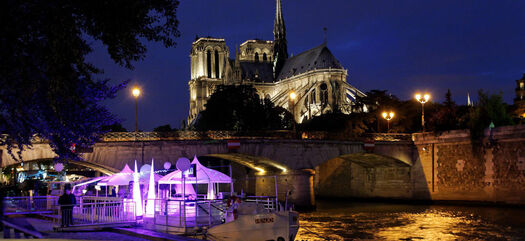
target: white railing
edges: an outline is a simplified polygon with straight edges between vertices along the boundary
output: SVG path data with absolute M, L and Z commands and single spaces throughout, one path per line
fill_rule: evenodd
M 226 204 L 221 200 L 173 200 L 155 199 L 155 211 L 153 219 L 153 224 L 163 226 L 167 228 L 170 227 L 182 228 L 191 227 L 201 227 L 205 226 L 209 227 L 224 222 L 225 218 Z
M 5 197 L 3 201 L 4 203 L 4 215 L 19 214 L 28 214 L 47 213 L 51 213 L 53 209 L 56 205 L 59 197 L 55 196 L 27 196 L 25 197 Z
M 75 205 L 61 205 L 55 209 L 55 217 L 53 224 L 54 227 L 80 226 L 92 225 L 109 224 L 130 223 L 136 221 L 135 208 L 135 203 L 130 200 L 125 201 L 115 202 L 87 203 L 83 203 Z
M 263 205 L 265 210 L 270 211 L 276 211 L 278 208 L 277 202 L 275 197 L 265 196 L 247 196 L 245 200 L 244 199 L 245 202 L 256 203 L 256 205 Z

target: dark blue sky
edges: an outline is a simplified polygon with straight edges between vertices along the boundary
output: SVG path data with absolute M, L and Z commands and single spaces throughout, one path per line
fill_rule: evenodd
M 515 80 L 520 78 L 525 71 L 525 1 L 509 0 L 484 1 L 480 0 L 420 1 L 304 0 L 283 0 L 283 11 L 287 29 L 288 51 L 294 55 L 321 44 L 323 40 L 323 27 L 328 27 L 328 47 L 349 72 L 348 82 L 363 91 L 374 89 L 386 89 L 402 99 L 409 99 L 417 90 L 428 90 L 436 100 L 441 101 L 447 89 L 451 89 L 453 97 L 460 104 L 466 103 L 466 93 L 470 92 L 474 100 L 479 89 L 489 90 L 495 93 L 502 91 L 507 102 L 511 103 L 514 96 Z M 148 43 L 149 50 L 144 61 L 135 63 L 136 68 L 132 71 L 116 66 L 108 58 L 102 45 L 94 42 L 95 52 L 88 58 L 105 71 L 105 76 L 117 81 L 130 79 L 141 86 L 144 94 L 139 101 L 139 128 L 148 131 L 159 125 L 169 124 L 176 127 L 186 118 L 188 110 L 188 82 L 190 75 L 190 65 L 189 54 L 195 35 L 225 38 L 232 58 L 236 45 L 253 38 L 272 39 L 275 1 L 217 0 L 182 0 L 178 10 L 181 35 L 175 48 L 166 49 L 160 44 Z M 117 98 L 106 102 L 110 110 L 119 116 L 128 130 L 134 130 L 134 103 L 129 90 L 123 90 Z

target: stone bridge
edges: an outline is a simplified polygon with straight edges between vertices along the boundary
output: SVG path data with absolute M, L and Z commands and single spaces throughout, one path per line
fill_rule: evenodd
M 331 159 L 352 154 L 357 156 L 365 152 L 362 140 L 321 140 L 328 137 L 326 133 L 315 133 L 303 134 L 301 138 L 295 138 L 292 132 L 275 132 L 271 135 L 266 134 L 249 136 L 241 135 L 234 135 L 228 132 L 209 132 L 143 133 L 110 133 L 105 136 L 90 149 L 81 154 L 85 162 L 77 162 L 81 165 L 87 164 L 100 170 L 113 171 L 120 169 L 126 164 L 132 165 L 135 159 L 140 164 L 150 163 L 153 158 L 157 166 L 161 166 L 165 162 L 175 163 L 179 157 L 208 156 L 236 162 L 256 170 L 262 169 L 277 172 L 287 170 L 314 169 L 321 164 Z M 369 139 L 376 139 L 374 153 L 383 156 L 388 156 L 410 165 L 413 163 L 413 146 L 409 135 L 378 135 L 369 137 Z M 30 150 L 25 150 L 22 154 L 23 161 L 28 161 L 53 158 L 56 156 L 46 142 L 35 142 Z M 2 167 L 15 164 L 15 160 L 2 147 Z M 239 149 L 233 151 L 228 149 L 228 140 L 237 140 L 241 143 Z M 332 137 L 330 139 L 343 139 L 340 137 Z
M 274 182 L 278 187 L 280 200 L 286 196 L 296 203 L 313 204 L 314 196 L 344 198 L 382 198 L 498 202 L 525 205 L 525 125 L 517 125 L 486 130 L 484 138 L 472 141 L 468 130 L 459 130 L 440 133 L 419 133 L 408 135 L 373 135 L 358 139 L 348 139 L 344 134 L 312 133 L 302 133 L 298 135 L 289 131 L 244 135 L 237 133 L 217 132 L 131 133 L 110 133 L 88 150 L 81 150 L 84 162 L 75 163 L 106 173 L 111 173 L 137 160 L 139 164 L 150 163 L 153 158 L 157 167 L 168 161 L 174 164 L 179 157 L 198 157 L 209 161 L 228 160 L 234 167 L 233 175 L 237 180 L 255 176 L 255 184 L 241 181 L 242 188 L 258 195 L 275 195 L 271 192 Z M 45 142 L 34 142 L 32 149 L 23 152 L 23 161 L 48 160 L 56 156 Z M 17 164 L 2 146 L 0 150 L 2 167 Z M 364 151 L 364 141 L 375 140 L 375 146 L 372 151 Z M 240 147 L 235 150 L 228 150 L 228 141 L 240 141 Z

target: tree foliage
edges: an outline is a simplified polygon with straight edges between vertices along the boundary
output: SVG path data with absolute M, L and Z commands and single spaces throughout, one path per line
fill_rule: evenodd
M 178 130 L 176 128 L 172 128 L 169 124 L 166 125 L 162 125 L 154 128 L 153 131 L 156 132 L 170 132 Z
M 74 143 L 78 146 L 91 145 L 103 131 L 101 127 L 112 125 L 119 121 L 100 102 L 108 98 L 113 98 L 119 90 L 125 87 L 127 80 L 113 86 L 109 84 L 110 79 L 100 79 L 101 69 L 86 60 L 86 55 L 92 52 L 91 43 L 95 41 L 101 41 L 113 61 L 126 68 L 132 68 L 132 62 L 142 60 L 146 52 L 145 41 L 158 41 L 169 47 L 175 44 L 174 39 L 180 35 L 177 28 L 176 10 L 178 6 L 178 0 L 137 1 L 133 0 L 95 1 L 25 1 L 7 0 L 2 3 L 1 53 L 0 64 L 2 71 L 0 78 L 0 132 L 5 135 L 0 144 L 7 144 L 9 152 L 15 147 L 22 149 L 30 145 L 32 137 L 36 135 L 48 140 L 53 150 L 62 158 L 74 158 L 78 157 L 68 148 Z
M 255 88 L 249 85 L 219 85 L 216 90 L 210 97 L 205 106 L 206 109 L 200 113 L 194 128 L 201 130 L 234 130 L 238 131 L 263 130 L 290 129 L 292 125 L 292 116 L 288 111 L 281 107 L 276 107 L 270 100 L 266 99 L 261 100 Z
M 299 126 L 300 130 L 305 131 L 316 131 L 337 132 L 342 133 L 348 137 L 355 137 L 366 132 L 367 130 L 367 124 L 371 123 L 375 120 L 365 113 L 357 113 L 345 114 L 338 112 L 334 112 L 332 113 L 326 113 L 322 115 L 313 117 L 313 118 L 304 122 Z
M 478 102 L 470 112 L 470 119 L 468 124 L 471 132 L 471 137 L 474 139 L 478 139 L 482 137 L 486 128 L 490 128 L 489 127 L 492 122 L 495 126 L 501 126 L 514 124 L 512 118 L 507 112 L 507 106 L 504 102 L 501 94 L 490 94 L 481 90 L 478 93 Z
M 127 129 L 123 127 L 121 123 L 115 123 L 113 124 L 108 126 L 104 126 L 100 129 L 104 132 L 127 132 Z
M 452 95 L 449 89 L 445 95 L 445 102 L 442 104 L 437 104 L 436 107 L 437 107 L 436 111 L 430 114 L 428 124 L 430 130 L 439 131 L 452 130 L 460 128 L 460 123 L 458 119 L 458 109 L 456 103 L 452 99 Z

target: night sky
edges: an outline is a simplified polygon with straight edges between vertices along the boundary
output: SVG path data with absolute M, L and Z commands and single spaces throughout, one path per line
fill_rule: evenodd
M 283 0 L 283 11 L 286 25 L 289 54 L 296 54 L 319 45 L 323 42 L 323 26 L 328 28 L 328 47 L 349 72 L 348 82 L 364 92 L 374 89 L 385 89 L 402 99 L 412 98 L 414 91 L 428 90 L 435 100 L 442 101 L 447 88 L 451 89 L 454 100 L 460 104 L 465 104 L 467 91 L 475 101 L 478 89 L 489 90 L 494 93 L 502 92 L 507 103 L 511 103 L 514 96 L 515 80 L 521 78 L 525 70 L 525 1 L 511 0 L 477 1 L 421 1 L 303 0 Z M 107 55 L 103 46 L 96 42 L 92 43 L 95 51 L 88 59 L 105 70 L 104 77 L 114 78 L 114 83 L 127 79 L 142 86 L 143 95 L 139 100 L 139 130 L 150 131 L 156 126 L 168 124 L 178 128 L 188 113 L 188 81 L 190 77 L 190 65 L 189 52 L 196 35 L 225 38 L 230 51 L 230 58 L 235 56 L 235 46 L 249 39 L 273 40 L 274 0 L 182 0 L 178 10 L 179 27 L 181 34 L 176 47 L 167 49 L 160 44 L 148 43 L 149 50 L 144 61 L 135 63 L 135 69 L 131 71 L 113 64 Z M 116 98 L 106 102 L 109 109 L 123 120 L 123 126 L 129 130 L 134 130 L 134 103 L 128 88 Z

